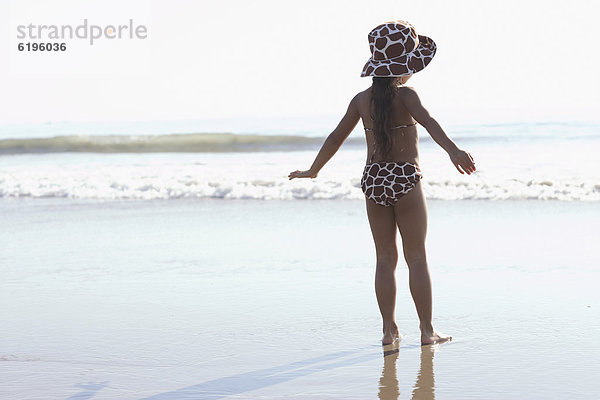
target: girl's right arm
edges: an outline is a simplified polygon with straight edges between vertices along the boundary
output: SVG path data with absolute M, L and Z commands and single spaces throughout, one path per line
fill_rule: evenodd
M 443 148 L 449 155 L 452 162 L 461 174 L 467 173 L 469 175 L 476 170 L 473 158 L 469 153 L 458 148 L 456 144 L 450 139 L 439 124 L 429 113 L 422 104 L 415 90 L 406 86 L 405 90 L 404 105 L 415 120 L 426 129 L 435 142 Z
M 351 101 L 345 115 L 331 134 L 328 136 L 317 155 L 311 167 L 305 171 L 297 170 L 292 172 L 287 176 L 290 180 L 294 178 L 315 178 L 324 165 L 330 160 L 353 130 L 360 119 L 357 103 L 358 99 L 358 94 Z

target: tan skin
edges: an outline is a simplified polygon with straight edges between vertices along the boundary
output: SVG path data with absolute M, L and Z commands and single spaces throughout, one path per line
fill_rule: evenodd
M 390 344 L 399 338 L 398 328 L 395 321 L 395 309 L 396 291 L 395 270 L 398 259 L 398 252 L 396 238 L 396 229 L 400 232 L 404 257 L 409 269 L 409 285 L 420 322 L 421 344 L 426 345 L 448 341 L 452 337 L 435 331 L 432 325 L 432 298 L 431 281 L 426 256 L 425 244 L 427 225 L 427 211 L 425 198 L 420 181 L 410 192 L 400 198 L 393 207 L 385 207 L 377 204 L 370 199 L 366 199 L 366 209 L 376 249 L 376 267 L 375 286 L 378 303 L 383 321 L 382 345 Z M 411 124 L 413 119 L 427 130 L 430 135 L 448 154 L 452 163 L 461 174 L 471 174 L 476 170 L 473 158 L 468 152 L 460 149 L 446 134 L 438 123 L 423 106 L 415 90 L 409 87 L 400 87 L 395 97 L 391 119 L 394 126 Z M 289 179 L 300 178 L 316 178 L 321 169 L 337 151 L 361 119 L 365 128 L 374 128 L 370 115 L 371 87 L 364 91 L 357 94 L 351 101 L 346 113 L 336 128 L 326 139 L 310 169 L 303 171 L 295 170 L 288 175 Z M 390 154 L 384 159 L 376 153 L 372 162 L 381 161 L 411 162 L 418 165 L 418 139 L 416 126 L 394 130 L 395 137 Z M 372 154 L 374 140 L 372 130 L 366 133 L 368 155 Z M 400 82 L 405 83 L 411 76 L 400 78 Z

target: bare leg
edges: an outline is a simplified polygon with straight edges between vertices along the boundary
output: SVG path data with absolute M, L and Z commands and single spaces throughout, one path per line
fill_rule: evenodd
M 366 203 L 367 213 L 376 249 L 376 259 L 375 290 L 380 311 L 383 321 L 383 332 L 382 343 L 384 345 L 393 343 L 395 339 L 399 337 L 398 328 L 395 321 L 395 311 L 396 291 L 395 270 L 398 259 L 398 253 L 396 241 L 396 225 L 393 207 L 386 207 L 378 205 L 367 198 Z
M 410 289 L 420 322 L 421 338 L 422 344 L 430 344 L 450 340 L 450 336 L 444 335 L 435 331 L 432 325 L 432 296 L 431 281 L 426 257 L 425 242 L 427 227 L 427 212 L 425 198 L 422 191 L 421 181 L 409 193 L 401 198 L 394 207 L 396 222 L 402 237 L 403 251 L 409 270 L 409 283 Z

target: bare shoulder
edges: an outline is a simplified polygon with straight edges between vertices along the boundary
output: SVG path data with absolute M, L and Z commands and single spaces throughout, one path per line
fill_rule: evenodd
M 371 90 L 370 86 L 369 88 L 366 89 L 358 93 L 354 96 L 353 101 L 361 102 L 362 101 L 368 96 L 370 96 Z
M 356 107 L 361 108 L 361 106 L 370 101 L 371 90 L 371 86 L 369 88 L 357 93 L 354 97 L 351 102 L 352 105 L 353 103 Z
M 364 90 L 358 93 L 356 96 L 362 96 L 369 95 L 371 93 L 372 87 L 370 86 Z
M 419 97 L 416 90 L 412 87 L 406 86 L 400 86 L 397 93 L 400 99 L 405 105 L 410 104 L 419 104 L 420 102 Z
M 418 97 L 416 90 L 412 87 L 408 86 L 400 86 L 397 91 L 397 93 L 399 96 L 406 97 L 416 96 Z

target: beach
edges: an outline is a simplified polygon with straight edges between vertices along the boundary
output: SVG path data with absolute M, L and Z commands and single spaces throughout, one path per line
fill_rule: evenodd
M 403 338 L 397 348 L 381 348 L 381 324 L 373 287 L 375 254 L 362 200 L 241 200 L 195 199 L 136 201 L 79 200 L 55 198 L 5 199 L 0 202 L 2 262 L 0 349 L 0 397 L 6 399 L 367 399 L 371 398 L 460 399 L 553 398 L 596 399 L 600 393 L 595 385 L 600 347 L 593 335 L 600 327 L 600 296 L 594 286 L 600 277 L 597 246 L 599 214 L 596 202 L 530 201 L 429 200 L 428 253 L 434 288 L 434 327 L 454 337 L 449 344 L 420 347 L 417 317 L 408 289 L 406 264 L 401 260 L 397 269 L 398 293 L 396 316 Z
M 600 112 L 599 57 L 584 39 L 600 37 L 600 2 L 500 2 L 375 2 L 185 1 L 44 2 L 0 1 L 0 46 L 5 53 L 0 72 L 0 400 L 564 400 L 600 400 L 600 290 Z M 431 274 L 434 330 L 451 341 L 423 346 L 400 234 L 396 231 L 397 253 L 395 318 L 401 339 L 382 347 L 382 317 L 375 292 L 376 254 L 361 183 L 369 160 L 415 164 L 422 175 L 417 184 L 427 201 L 426 261 Z M 412 277 L 425 332 L 429 328 L 429 287 L 426 273 Z M 393 218 L 401 220 L 412 265 L 424 266 L 421 244 L 405 235 L 412 219 L 399 208 Z M 391 241 L 378 237 L 380 272 L 393 257 Z M 556 62 L 562 49 L 585 56 L 577 63 Z M 393 326 L 385 306 L 393 292 L 378 290 L 387 327 Z M 381 218 L 372 213 L 372 223 L 387 234 Z M 413 175 L 394 181 L 407 190 Z M 379 273 L 378 289 L 391 284 Z
M 600 327 L 600 296 L 595 288 L 600 277 L 598 152 L 600 148 L 599 124 L 565 122 L 459 126 L 449 128 L 453 138 L 476 158 L 477 172 L 470 176 L 458 174 L 443 151 L 422 131 L 419 147 L 423 189 L 429 205 L 427 253 L 433 283 L 435 328 L 454 337 L 450 343 L 421 348 L 417 316 L 408 288 L 406 265 L 401 257 L 397 271 L 397 318 L 402 341 L 382 348 L 380 316 L 374 290 L 375 253 L 359 179 L 366 159 L 364 134 L 357 128 L 315 179 L 286 179 L 289 171 L 309 167 L 324 137 L 299 131 L 259 133 L 248 130 L 231 134 L 195 133 L 170 134 L 171 126 L 156 127 L 145 136 L 146 124 L 127 126 L 65 124 L 0 128 L 0 300 L 0 399 L 370 399 L 597 399 L 600 392 L 595 386 L 600 348 L 593 335 Z

